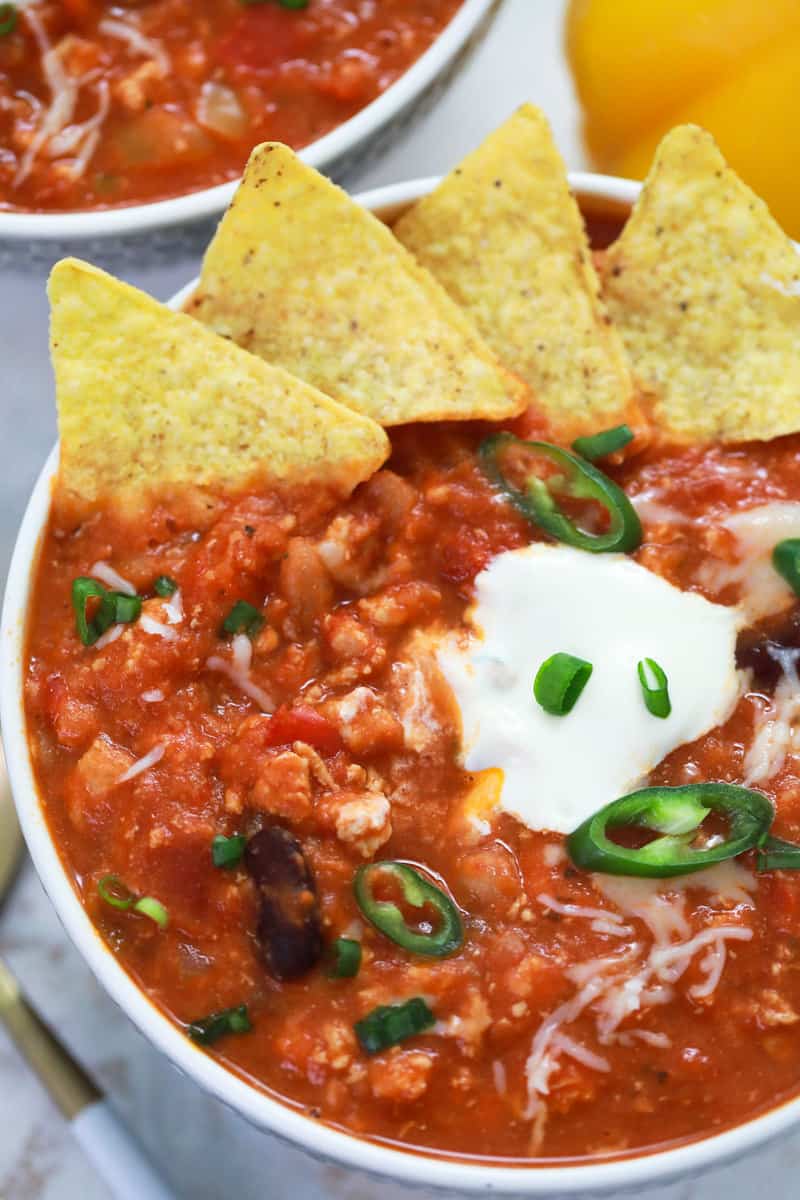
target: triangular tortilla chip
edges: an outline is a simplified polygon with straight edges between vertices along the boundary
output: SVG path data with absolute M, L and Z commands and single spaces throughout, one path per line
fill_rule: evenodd
M 467 319 L 438 285 L 397 242 L 385 226 L 281 144 L 266 143 L 253 150 L 241 184 L 205 256 L 199 293 L 186 309 L 211 328 L 271 362 L 281 366 L 384 425 L 441 419 L 500 418 L 518 413 L 527 403 L 527 389 L 499 365 Z
M 641 195 L 618 241 L 608 250 L 603 275 L 604 292 L 611 316 L 621 333 L 636 377 L 652 406 L 654 420 L 667 437 L 680 441 L 721 441 L 768 440 L 800 429 L 800 257 L 765 205 L 726 164 L 711 135 L 692 125 L 674 128 L 662 141 Z
M 130 286 L 85 263 L 69 258 L 55 265 L 49 283 L 52 358 L 55 373 L 61 444 L 59 488 L 76 508 L 127 496 L 138 498 L 179 484 L 235 490 L 251 483 L 290 484 L 319 481 L 337 492 L 347 492 L 372 474 L 389 454 L 388 438 L 376 423 L 338 404 L 281 369 L 270 366 Z
M 605 312 L 582 218 L 567 183 L 566 172 L 543 113 L 528 103 L 493 133 L 428 196 L 419 201 L 395 226 L 395 234 L 436 277 L 458 304 L 462 305 L 499 358 L 531 387 L 535 404 L 547 417 L 554 435 L 565 441 L 625 422 L 638 431 L 645 427 L 621 343 Z

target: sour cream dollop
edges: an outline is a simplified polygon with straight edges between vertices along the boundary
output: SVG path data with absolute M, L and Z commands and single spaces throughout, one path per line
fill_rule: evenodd
M 467 617 L 472 633 L 445 638 L 436 650 L 439 664 L 454 693 L 462 717 L 462 760 L 468 771 L 498 768 L 504 773 L 499 806 L 533 829 L 567 833 L 605 804 L 633 789 L 671 751 L 726 721 L 741 691 L 735 663 L 735 642 L 742 618 L 739 608 L 719 605 L 676 587 L 624 555 L 587 553 L 563 546 L 535 545 L 499 554 L 476 579 L 476 600 Z M 533 698 L 533 679 L 542 661 L 560 650 L 592 662 L 592 675 L 572 712 L 562 717 L 546 714 Z M 654 717 L 645 706 L 636 666 L 642 658 L 652 658 L 666 671 L 673 712 L 665 719 Z

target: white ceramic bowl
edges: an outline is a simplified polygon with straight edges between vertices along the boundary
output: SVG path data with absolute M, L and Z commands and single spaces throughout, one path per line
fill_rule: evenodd
M 458 65 L 487 29 L 500 0 L 463 0 L 462 6 L 425 53 L 382 94 L 347 121 L 304 148 L 299 155 L 306 163 L 327 174 L 338 178 L 358 162 L 380 152 L 447 85 Z M 126 235 L 193 222 L 219 214 L 227 207 L 238 183 L 233 181 L 166 200 L 101 211 L 52 213 L 0 212 L 0 240 L 76 239 Z
M 464 1191 L 556 1198 L 625 1194 L 693 1175 L 742 1155 L 800 1124 L 800 1096 L 727 1132 L 672 1149 L 584 1165 L 525 1167 L 495 1165 L 440 1155 L 406 1152 L 339 1132 L 275 1100 L 243 1081 L 195 1045 L 150 1003 L 95 931 L 71 884 L 52 841 L 39 802 L 28 750 L 22 699 L 24 630 L 31 580 L 37 564 L 39 543 L 49 514 L 51 484 L 57 470 L 58 450 L 55 446 L 43 468 L 30 499 L 15 546 L 5 596 L 0 635 L 0 715 L 10 777 L 21 825 L 38 874 L 70 937 L 102 985 L 147 1038 L 190 1078 L 255 1124 L 294 1143 L 316 1157 L 416 1185 Z M 628 207 L 638 194 L 638 183 L 578 172 L 569 177 L 575 194 Z M 433 178 L 384 188 L 357 197 L 367 208 L 388 219 L 436 185 Z M 197 284 L 195 280 L 173 298 L 172 307 L 181 307 Z

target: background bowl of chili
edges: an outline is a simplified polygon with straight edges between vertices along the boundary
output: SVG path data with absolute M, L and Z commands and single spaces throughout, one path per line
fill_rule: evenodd
M 181 1071 L 256 1126 L 296 1144 L 315 1157 L 414 1185 L 461 1191 L 551 1197 L 626 1194 L 696 1175 L 740 1157 L 800 1125 L 800 1095 L 719 1134 L 639 1154 L 630 1153 L 593 1160 L 539 1160 L 536 1166 L 520 1165 L 520 1160 L 463 1156 L 404 1148 L 376 1139 L 361 1138 L 319 1122 L 235 1074 L 195 1044 L 140 989 L 103 940 L 85 910 L 51 834 L 41 805 L 30 757 L 23 696 L 27 613 L 50 509 L 51 487 L 58 470 L 57 445 L 46 461 L 32 493 L 17 538 L 5 594 L 2 618 L 0 715 L 10 778 L 21 825 L 37 872 L 69 936 L 103 987 L 145 1036 Z M 612 241 L 641 188 L 636 182 L 586 173 L 570 173 L 570 185 L 580 201 L 595 246 Z M 358 201 L 389 223 L 411 203 L 432 190 L 439 180 L 431 178 L 385 187 L 359 196 Z M 197 285 L 193 280 L 172 299 L 171 308 L 182 308 Z
M 59 142 L 57 155 L 37 136 L 38 120 L 46 114 L 46 95 L 72 85 L 73 76 L 58 65 L 54 75 L 31 67 L 24 46 L 36 45 L 43 56 L 49 43 L 37 6 L 29 5 L 23 19 L 20 0 L 9 32 L 0 36 L 0 94 L 8 87 L 9 106 L 0 126 L 0 140 L 19 138 L 15 160 L 0 173 L 0 238 L 29 240 L 116 236 L 187 223 L 220 214 L 230 201 L 251 146 L 262 140 L 282 140 L 302 150 L 304 160 L 336 178 L 398 135 L 450 80 L 455 69 L 486 30 L 500 0 L 431 0 L 359 19 L 330 71 L 314 59 L 330 53 L 330 23 L 345 20 L 353 6 L 334 0 L 310 0 L 309 8 L 296 10 L 278 3 L 231 0 L 199 13 L 189 6 L 182 28 L 164 40 L 173 53 L 189 54 L 195 44 L 205 53 L 204 39 L 186 45 L 185 30 L 204 25 L 208 43 L 219 26 L 222 36 L 206 66 L 181 63 L 180 72 L 143 55 L 160 49 L 116 14 L 93 14 L 91 30 L 125 59 L 126 77 L 105 79 L 97 45 L 66 30 L 70 61 L 77 55 L 75 93 L 59 92 L 69 123 L 48 141 Z M 93 179 L 106 180 L 106 194 L 69 175 L 83 154 L 90 158 Z M 218 112 L 210 128 L 194 120 L 201 104 Z M 65 20 L 70 9 L 91 12 L 90 2 L 71 0 L 54 19 Z M 179 95 L 159 94 L 179 74 Z M 320 3 L 322 32 L 314 37 L 315 3 Z M 240 102 L 228 81 L 234 80 L 247 103 Z M 147 87 L 155 87 L 156 103 L 150 100 Z M 305 29 L 299 42 L 292 30 Z

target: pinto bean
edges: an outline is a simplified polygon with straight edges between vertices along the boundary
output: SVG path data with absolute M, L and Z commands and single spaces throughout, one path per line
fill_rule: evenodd
M 289 830 L 278 824 L 270 824 L 249 839 L 245 855 L 245 865 L 258 890 L 259 898 L 259 915 L 256 933 L 263 960 L 270 974 L 280 981 L 301 977 L 319 961 L 323 948 L 321 922 L 315 882 L 299 842 Z
M 317 618 L 330 609 L 333 601 L 333 585 L 327 569 L 316 547 L 309 539 L 298 537 L 290 539 L 280 570 L 281 589 L 303 633 L 310 634 Z

